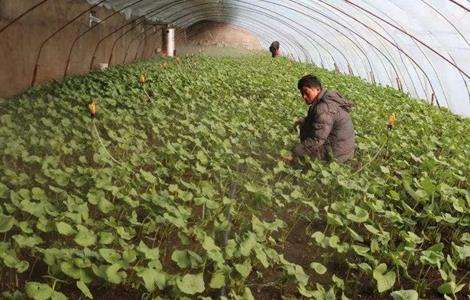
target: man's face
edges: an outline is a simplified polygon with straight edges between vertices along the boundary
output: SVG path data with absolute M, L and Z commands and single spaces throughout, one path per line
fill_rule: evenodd
M 303 98 L 306 104 L 309 105 L 313 103 L 317 98 L 321 91 L 321 89 L 317 87 L 312 87 L 304 86 L 300 91 Z

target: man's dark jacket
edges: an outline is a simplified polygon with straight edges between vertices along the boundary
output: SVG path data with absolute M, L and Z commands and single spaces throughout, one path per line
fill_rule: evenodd
M 328 91 L 324 89 L 320 92 L 319 99 L 309 106 L 308 114 L 300 128 L 300 137 L 302 144 L 309 154 L 319 159 L 327 159 L 330 151 L 335 159 L 341 162 L 351 159 L 354 155 L 355 145 L 355 134 L 351 118 L 349 114 L 353 104 L 335 91 Z

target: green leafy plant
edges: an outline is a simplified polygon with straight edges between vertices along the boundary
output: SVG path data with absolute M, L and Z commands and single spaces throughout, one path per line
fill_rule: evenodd
M 409 299 L 443 297 L 456 299 L 469 293 L 470 225 L 470 121 L 410 98 L 391 88 L 368 84 L 359 78 L 333 73 L 310 65 L 256 55 L 247 55 L 239 58 L 198 56 L 150 61 L 71 78 L 30 90 L 15 99 L 0 103 L 0 289 L 7 300 L 28 297 L 35 299 L 102 298 L 108 289 L 132 294 L 129 298 L 151 297 L 184 298 L 227 296 L 236 299 L 268 298 L 280 295 L 293 298 L 344 299 L 380 298 Z M 293 120 L 307 112 L 296 90 L 297 79 L 308 73 L 316 73 L 328 88 L 335 89 L 356 103 L 352 115 L 358 135 L 356 157 L 346 165 L 307 160 L 294 167 L 287 166 L 280 158 L 288 155 L 298 138 L 291 130 Z M 96 99 L 96 116 L 92 120 L 87 106 Z M 387 117 L 396 115 L 393 128 L 387 130 Z M 146 74 L 144 82 L 139 82 L 140 74 Z

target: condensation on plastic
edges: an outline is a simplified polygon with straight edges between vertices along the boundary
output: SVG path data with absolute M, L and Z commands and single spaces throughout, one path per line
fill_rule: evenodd
M 431 102 L 434 94 L 437 104 L 448 108 L 455 113 L 470 117 L 470 0 L 412 0 L 253 0 L 141 0 L 121 12 L 129 19 L 144 15 L 151 10 L 157 12 L 150 14 L 149 21 L 168 24 L 184 28 L 203 20 L 225 21 L 249 31 L 259 38 L 266 50 L 274 39 L 280 41 L 283 54 L 297 60 L 307 62 L 330 69 L 353 74 L 372 82 L 397 88 L 402 87 L 405 92 L 416 98 Z M 104 6 L 111 9 L 119 10 L 137 0 L 110 0 L 105 2 Z M 86 0 L 93 5 L 98 0 Z

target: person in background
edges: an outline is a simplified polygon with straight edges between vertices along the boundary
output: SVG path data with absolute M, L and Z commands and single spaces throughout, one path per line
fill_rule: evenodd
M 277 41 L 275 41 L 270 45 L 269 50 L 271 53 L 273 58 L 279 56 L 280 54 L 280 43 Z
M 323 88 L 321 82 L 316 76 L 311 75 L 307 75 L 298 80 L 298 88 L 304 101 L 309 107 L 307 116 L 299 119 L 294 123 L 294 128 L 300 127 L 300 143 L 294 148 L 293 153 L 289 160 L 292 162 L 303 156 L 308 155 L 316 159 L 325 160 L 329 160 L 333 159 L 339 162 L 344 162 L 354 157 L 355 149 L 355 132 L 353 128 L 352 120 L 349 113 L 353 104 L 335 91 L 330 91 Z

